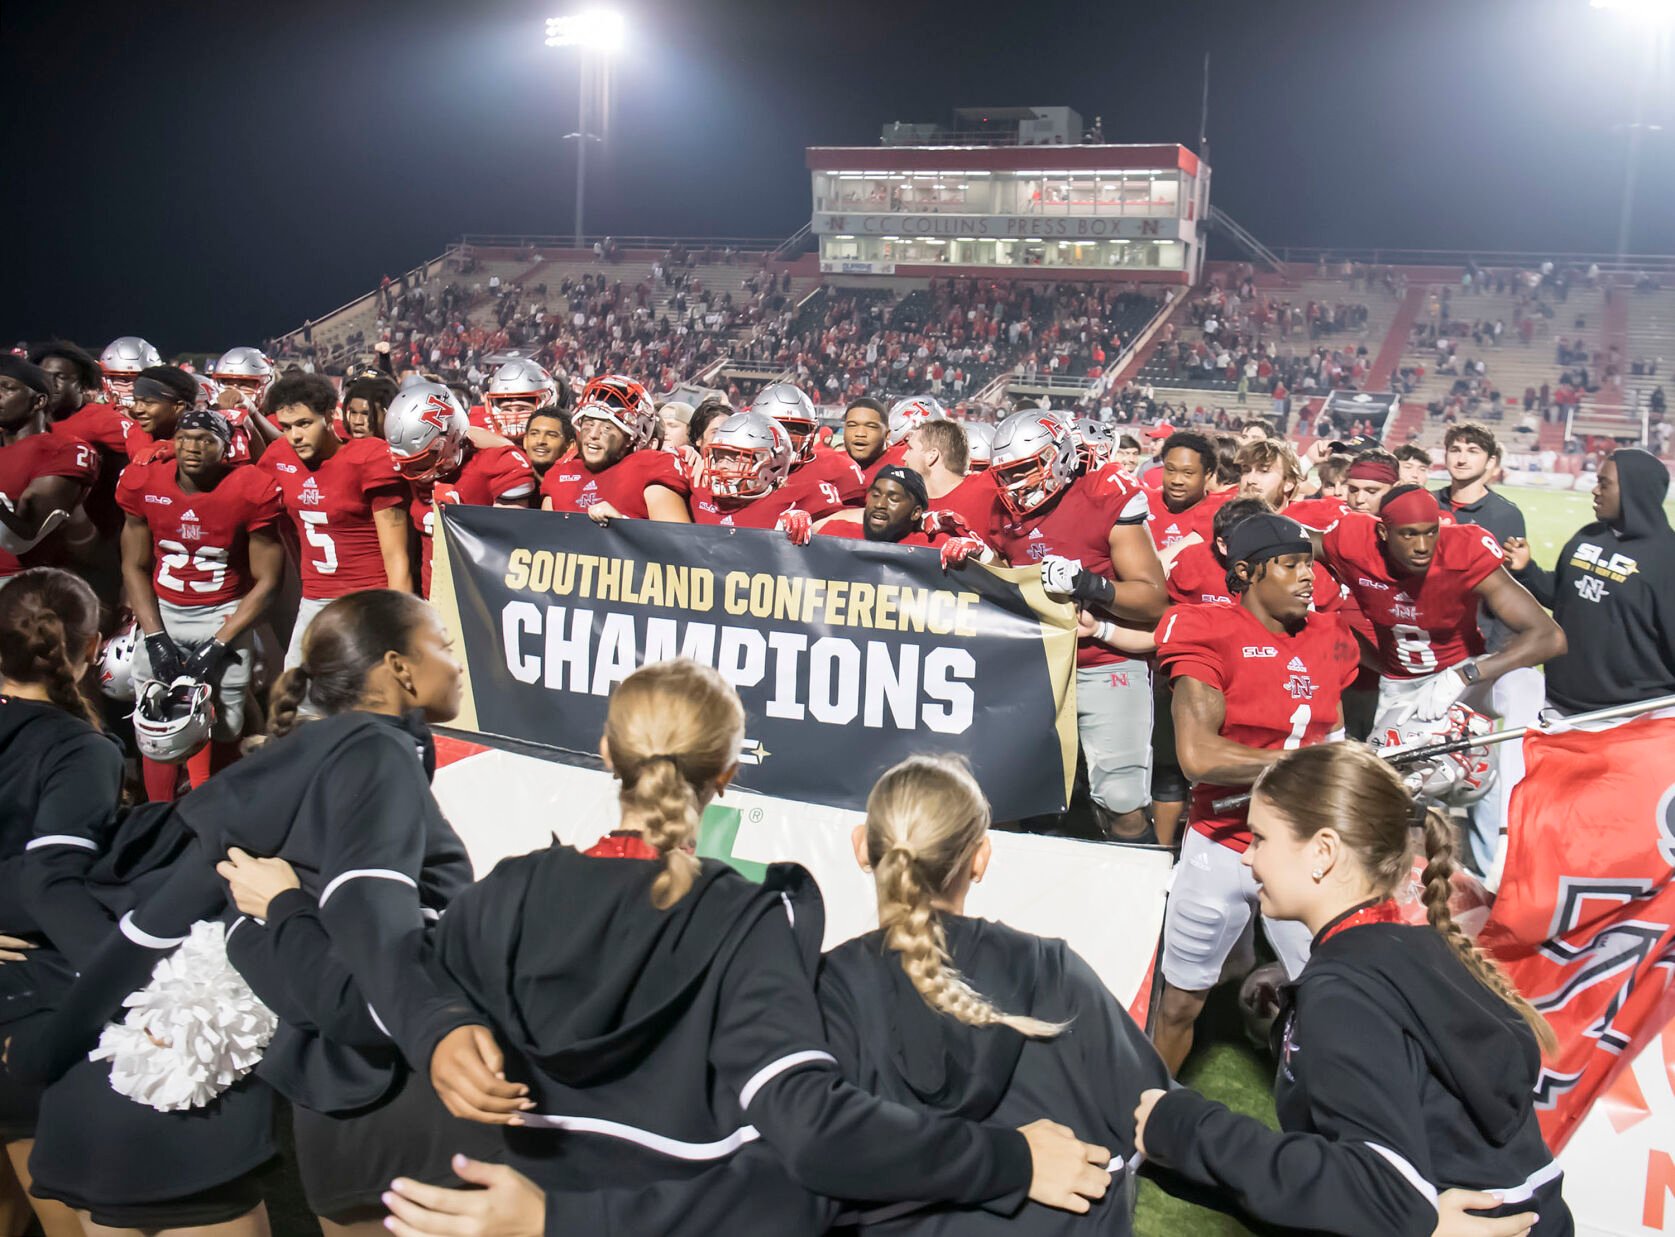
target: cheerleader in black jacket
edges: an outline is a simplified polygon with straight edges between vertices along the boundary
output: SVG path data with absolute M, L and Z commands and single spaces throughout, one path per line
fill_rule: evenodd
M 38 567 L 15 575 L 0 592 L 0 875 L 0 999 L 0 1034 L 7 1034 L 19 1019 L 49 1009 L 111 926 L 111 918 L 86 890 L 86 874 L 106 843 L 121 792 L 124 759 L 119 744 L 102 731 L 98 710 L 83 696 L 80 684 L 99 646 L 97 600 L 89 586 L 68 571 Z M 26 1189 L 40 1096 L 38 1088 L 0 1075 L 0 1130 L 12 1168 Z M 81 1223 L 64 1203 L 34 1198 L 32 1204 L 48 1237 L 81 1237 Z
M 235 921 L 228 931 L 228 957 L 282 1019 L 256 1074 L 293 1101 L 299 1165 L 309 1202 L 330 1232 L 378 1231 L 380 1193 L 395 1172 L 451 1183 L 448 1155 L 462 1146 L 492 1156 L 498 1140 L 485 1126 L 452 1119 L 402 1060 L 395 1039 L 421 1025 L 444 1041 L 479 1035 L 492 1062 L 492 1041 L 478 1016 L 426 966 L 429 930 L 449 899 L 471 879 L 467 855 L 428 790 L 435 754 L 425 720 L 448 720 L 458 711 L 461 671 L 439 620 L 422 600 L 392 590 L 372 590 L 340 598 L 314 619 L 302 664 L 277 687 L 269 742 L 180 801 L 175 812 L 195 835 L 191 850 L 171 867 L 160 888 L 127 914 L 67 996 L 46 1031 L 13 1048 L 28 1070 L 56 1077 L 85 1050 L 126 993 L 142 985 L 160 954 L 178 944 L 194 922 L 223 913 L 227 890 L 214 865 L 229 853 L 284 857 L 295 871 L 317 935 L 314 949 L 288 952 L 276 946 L 261 923 Z M 518 1107 L 518 1088 L 494 1078 L 492 1069 L 455 1084 L 461 1104 L 496 1120 Z M 156 1149 L 159 1175 L 190 1171 L 167 1146 Z M 336 1007 L 320 999 L 320 974 L 339 977 Z M 298 707 L 305 698 L 323 717 L 298 726 Z M 87 1175 L 93 1166 L 59 1164 L 54 1172 Z
M 622 784 L 622 828 L 585 854 L 563 845 L 506 861 L 454 902 L 437 930 L 437 958 L 505 1038 L 508 1076 L 528 1083 L 532 1105 L 506 1133 L 512 1163 L 548 1194 L 524 1186 L 522 1220 L 498 1219 L 494 1232 L 540 1231 L 555 1233 L 725 1233 L 778 1237 L 824 1231 L 836 1209 L 819 1196 L 946 1201 L 1013 1213 L 1029 1199 L 1082 1211 L 1106 1190 L 1109 1152 L 1044 1121 L 1019 1129 L 932 1114 L 872 1098 L 845 1081 L 823 1032 L 812 984 L 822 926 L 818 895 L 801 869 L 775 870 L 763 887 L 692 853 L 700 813 L 733 776 L 744 723 L 738 696 L 715 671 L 684 660 L 644 666 L 614 689 L 601 752 Z M 389 1200 L 397 1232 L 421 1232 L 449 1205 L 447 1191 L 425 1191 L 403 1181 Z M 441 1024 L 405 1045 L 412 1060 L 430 1059 L 437 1086 L 471 1044 L 439 1042 Z
M 1564 1237 L 1574 1230 L 1561 1193 L 1560 1170 L 1543 1141 L 1533 1106 L 1541 1045 L 1551 1046 L 1551 1029 L 1452 921 L 1448 907 L 1453 845 L 1451 825 L 1435 811 L 1424 819 L 1428 927 L 1402 924 L 1391 894 L 1407 878 L 1415 808 L 1396 771 L 1358 743 L 1301 748 L 1270 768 L 1256 784 L 1250 814 L 1253 841 L 1245 859 L 1260 886 L 1264 914 L 1305 923 L 1315 932 L 1310 961 L 1288 993 L 1276 1027 L 1278 1133 L 1185 1089 L 1147 1093 L 1135 1115 L 1143 1154 L 1229 1196 L 1250 1217 L 1292 1231 L 1425 1237 L 1434 1232 L 1498 1231 Z M 1479 1193 L 1465 1203 L 1494 1216 L 1463 1216 L 1438 1200 L 1451 1186 Z
M 966 766 L 954 759 L 919 756 L 888 770 L 869 795 L 866 822 L 853 832 L 857 859 L 876 881 L 880 928 L 831 950 L 823 959 L 818 992 L 831 1043 L 846 1075 L 867 1091 L 922 1109 L 1010 1126 L 1045 1110 L 1114 1150 L 1123 1187 L 1133 1182 L 1124 1165 L 1134 1150 L 1132 1110 L 1142 1090 L 1170 1085 L 1166 1069 L 1149 1041 L 1085 962 L 1062 941 L 1046 940 L 962 913 L 970 886 L 982 879 L 990 860 L 988 803 Z M 1030 1205 L 1010 1218 L 955 1204 L 904 1212 L 902 1207 L 857 1207 L 869 1232 L 919 1237 L 992 1234 L 1129 1234 L 1132 1192 L 1120 1186 L 1083 1216 Z

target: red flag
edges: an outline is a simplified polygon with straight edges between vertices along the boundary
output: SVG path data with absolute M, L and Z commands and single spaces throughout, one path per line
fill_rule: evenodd
M 1537 1087 L 1537 1108 L 1548 1145 L 1561 1149 L 1592 1103 L 1675 1012 L 1675 879 L 1675 718 L 1645 717 L 1611 729 L 1530 736 L 1523 741 L 1527 771 L 1511 797 L 1509 846 L 1499 893 L 1478 942 L 1505 967 L 1518 989 L 1548 1018 L 1560 1042 L 1557 1052 L 1545 1059 Z

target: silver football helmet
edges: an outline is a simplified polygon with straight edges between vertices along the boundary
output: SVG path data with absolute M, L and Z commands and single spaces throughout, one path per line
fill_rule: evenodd
M 1416 797 L 1451 807 L 1470 806 L 1484 799 L 1496 783 L 1496 768 L 1487 744 L 1444 754 L 1421 761 L 1397 762 L 1405 783 Z M 1412 748 L 1461 740 L 1485 738 L 1495 731 L 1493 720 L 1457 702 L 1440 718 L 1426 722 L 1412 716 L 1397 719 L 1369 736 L 1369 744 L 1377 750 Z
M 964 424 L 968 446 L 968 472 L 980 472 L 989 469 L 991 461 L 992 448 L 997 428 L 989 422 L 977 421 L 969 421 Z
M 549 372 L 531 359 L 515 358 L 504 363 L 495 370 L 484 392 L 484 404 L 495 431 L 510 438 L 521 438 L 529 418 L 534 412 L 557 405 L 560 396 L 559 385 Z
M 790 473 L 793 455 L 790 435 L 779 420 L 754 410 L 731 415 L 721 422 L 704 451 L 706 473 L 711 492 L 719 497 L 734 499 L 755 499 L 772 492 L 785 482 Z
M 121 702 L 134 702 L 136 693 L 132 670 L 132 662 L 139 639 L 137 626 L 132 620 L 102 644 L 99 657 L 99 676 L 101 692 L 108 698 Z
M 791 383 L 776 383 L 768 386 L 758 393 L 750 406 L 750 411 L 768 415 L 784 428 L 792 443 L 794 456 L 797 461 L 806 461 L 813 458 L 819 421 L 818 413 L 812 401 L 806 393 Z
M 1031 411 L 1016 412 L 1000 424 L 995 433 L 991 451 L 991 469 L 1004 504 L 1016 518 L 1040 507 L 1072 483 L 1077 461 L 1077 450 L 1070 432 L 1062 420 L 1045 410 Z
M 428 481 L 453 472 L 460 462 L 469 426 L 468 414 L 452 390 L 439 384 L 424 382 L 406 386 L 391 402 L 384 416 L 384 435 L 397 471 L 409 481 Z
M 114 340 L 101 352 L 100 365 L 104 375 L 106 392 L 112 402 L 123 407 L 131 407 L 133 398 L 132 391 L 134 377 L 143 369 L 162 364 L 162 359 L 157 349 L 142 337 L 124 336 Z
M 903 442 L 913 429 L 926 421 L 948 419 L 946 412 L 937 400 L 929 396 L 914 396 L 897 401 L 891 408 L 888 421 L 887 447 Z
M 1080 453 L 1081 462 L 1084 470 L 1095 471 L 1110 462 L 1116 445 L 1116 436 L 1111 427 L 1096 418 L 1085 417 L 1074 421 L 1074 433 Z
M 259 408 L 263 398 L 275 375 L 274 365 L 259 349 L 247 346 L 239 346 L 228 350 L 210 365 L 207 375 L 222 387 L 232 387 L 242 392 L 253 406 Z
M 140 687 L 132 720 L 137 747 L 142 755 L 158 763 L 181 764 L 209 743 L 215 718 L 211 686 L 182 675 L 169 684 L 159 680 L 148 680 Z

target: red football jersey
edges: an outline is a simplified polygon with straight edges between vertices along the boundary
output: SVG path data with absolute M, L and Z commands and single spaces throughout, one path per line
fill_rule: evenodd
M 649 518 L 644 490 L 653 485 L 664 486 L 683 499 L 691 496 L 691 485 L 674 455 L 658 450 L 644 449 L 629 452 L 613 464 L 596 472 L 590 471 L 580 456 L 553 463 L 539 486 L 543 498 L 551 500 L 554 511 L 584 511 L 601 502 L 608 502 L 628 518 Z
M 968 474 L 956 488 L 940 498 L 931 500 L 931 510 L 950 512 L 960 517 L 972 534 L 991 546 L 995 543 L 997 526 L 1008 517 L 1001 503 L 998 488 L 991 473 L 986 471 Z
M 794 468 L 786 486 L 799 494 L 836 493 L 838 505 L 859 505 L 864 502 L 867 481 L 862 469 L 844 452 L 827 448 L 816 448 L 813 460 Z
M 520 449 L 513 447 L 495 447 L 486 449 L 469 449 L 460 468 L 452 478 L 438 478 L 428 486 L 414 486 L 409 516 L 421 535 L 421 590 L 423 596 L 429 596 L 433 556 L 434 506 L 449 504 L 492 506 L 501 503 L 513 503 L 532 494 L 536 485 L 532 467 Z
M 880 470 L 887 465 L 905 466 L 905 459 L 908 448 L 906 442 L 902 441 L 886 449 L 882 454 L 863 470 L 863 486 L 860 494 L 849 505 L 861 505 L 864 501 L 864 494 Z
M 1007 510 L 995 524 L 993 545 L 1013 566 L 1027 566 L 1053 555 L 1079 561 L 1084 569 L 1114 579 L 1109 550 L 1109 531 L 1118 524 L 1143 525 L 1149 508 L 1141 487 L 1114 465 L 1077 479 L 1044 507 L 1015 520 Z M 1078 642 L 1077 667 L 1116 665 L 1131 660 L 1093 639 L 1083 639 Z
M 707 485 L 694 485 L 688 503 L 694 522 L 698 524 L 770 529 L 775 527 L 780 516 L 793 509 L 806 512 L 813 521 L 844 509 L 844 504 L 831 489 L 830 482 L 798 486 L 794 475 L 791 482 L 764 496 L 733 506 L 726 506 L 718 502 Z
M 312 600 L 331 600 L 357 590 L 387 588 L 387 578 L 373 513 L 406 505 L 409 490 L 395 470 L 387 445 L 380 438 L 349 439 L 328 459 L 314 467 L 307 466 L 284 438 L 268 446 L 256 467 L 273 475 L 280 489 L 285 510 L 295 526 L 298 539 L 302 597 Z
M 126 454 L 126 436 L 134 423 L 114 405 L 103 403 L 88 403 L 62 419 L 52 423 L 50 429 L 55 434 L 83 441 L 116 453 Z
M 1350 510 L 1341 500 L 1330 496 L 1301 500 L 1291 503 L 1280 513 L 1310 529 L 1323 531 L 1331 527 Z
M 65 477 L 77 483 L 84 498 L 97 479 L 99 471 L 98 451 L 86 442 L 52 433 L 39 433 L 26 436 L 0 448 L 0 491 L 16 506 L 31 483 L 41 477 Z M 60 559 L 61 533 L 55 532 L 27 553 L 22 561 L 8 551 L 0 550 L 0 578 L 15 574 L 26 567 L 55 565 Z
M 1473 525 L 1442 525 L 1433 560 L 1423 576 L 1400 575 L 1384 554 L 1375 517 L 1351 513 L 1326 533 L 1322 544 L 1330 567 L 1349 589 L 1356 603 L 1376 632 L 1382 674 L 1394 678 L 1422 678 L 1484 652 L 1485 645 L 1477 624 L 1479 600 L 1473 589 L 1502 565 L 1503 555 L 1493 534 Z
M 1178 605 L 1216 603 L 1231 605 L 1235 602 L 1226 585 L 1226 570 L 1215 557 L 1208 542 L 1193 543 L 1179 552 L 1165 567 L 1166 582 L 1171 601 Z
M 1236 489 L 1214 494 L 1207 494 L 1197 502 L 1179 512 L 1172 511 L 1167 507 L 1161 490 L 1142 489 L 1148 501 L 1147 527 L 1155 547 L 1161 552 L 1196 533 L 1203 542 L 1211 541 L 1213 534 L 1213 521 L 1215 513 L 1222 505 L 1236 495 Z
M 153 587 L 158 598 L 180 606 L 203 607 L 219 605 L 242 597 L 251 585 L 247 556 L 249 532 L 272 528 L 282 516 L 282 500 L 273 476 L 254 468 L 230 468 L 212 490 L 187 493 L 181 489 L 173 460 L 149 464 L 130 464 L 122 473 L 116 492 L 117 503 L 125 513 L 148 523 L 154 543 Z
M 1157 635 L 1159 663 L 1173 679 L 1194 678 L 1221 692 L 1227 704 L 1220 736 L 1251 748 L 1285 750 L 1320 743 L 1339 725 L 1341 694 L 1356 678 L 1358 659 L 1355 641 L 1338 615 L 1311 612 L 1297 634 L 1272 633 L 1242 604 L 1198 604 L 1172 607 L 1162 618 Z M 1189 825 L 1222 845 L 1241 852 L 1250 845 L 1245 806 L 1217 814 L 1214 800 L 1240 793 L 1241 789 L 1200 783 L 1193 786 Z

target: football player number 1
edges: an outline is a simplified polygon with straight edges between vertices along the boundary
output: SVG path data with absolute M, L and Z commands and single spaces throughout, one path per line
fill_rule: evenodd
M 320 574 L 334 574 L 338 566 L 338 558 L 333 540 L 325 529 L 328 517 L 327 512 L 303 511 L 298 513 L 303 523 L 303 531 L 309 544 L 319 550 L 322 555 L 310 565 Z
M 1301 746 L 1307 728 L 1311 720 L 1311 708 L 1309 703 L 1303 702 L 1290 717 L 1291 729 L 1283 745 L 1283 750 L 1295 750 Z
M 1401 664 L 1406 670 L 1417 673 L 1428 673 L 1436 670 L 1438 666 L 1437 658 L 1425 630 L 1412 625 L 1396 624 L 1392 629 L 1397 657 Z

